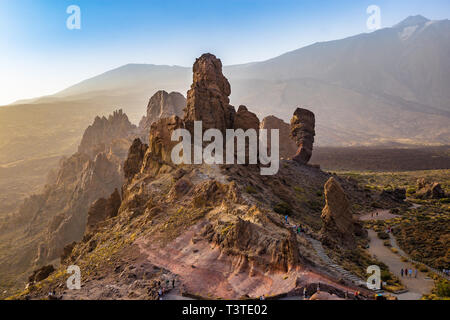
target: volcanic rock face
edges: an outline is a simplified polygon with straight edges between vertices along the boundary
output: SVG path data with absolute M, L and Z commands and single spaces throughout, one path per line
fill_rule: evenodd
M 253 113 L 249 111 L 248 111 L 247 107 L 246 107 L 242 105 L 238 108 L 238 110 L 235 116 L 234 125 L 234 129 L 242 129 L 245 131 L 249 129 L 253 129 L 257 131 L 259 130 L 260 123 L 258 117 Z
M 229 97 L 231 93 L 231 88 L 229 83 L 222 73 L 222 65 L 221 61 L 211 54 L 205 54 L 195 61 L 193 69 L 193 83 L 187 95 L 187 106 L 185 113 L 184 120 L 187 128 L 192 134 L 194 125 L 193 121 L 202 121 L 204 131 L 212 128 L 216 128 L 225 133 L 225 130 L 233 128 L 235 109 L 229 103 Z
M 160 284 L 144 282 L 142 275 L 125 273 L 137 260 L 148 272 L 152 269 L 166 270 L 183 284 L 183 291 L 228 299 L 236 299 L 245 295 L 256 297 L 266 294 L 277 294 L 298 289 L 301 283 L 310 284 L 320 278 L 319 274 L 304 268 L 308 261 L 321 263 L 306 239 L 294 232 L 291 225 L 283 222 L 283 217 L 276 210 L 277 204 L 289 202 L 290 224 L 301 223 L 303 232 L 310 232 L 320 225 L 319 213 L 321 206 L 312 206 L 309 199 L 317 196 L 317 190 L 323 186 L 329 175 L 307 166 L 298 166 L 289 161 L 284 162 L 278 174 L 270 177 L 262 176 L 257 166 L 182 165 L 178 167 L 171 162 L 171 151 L 176 142 L 171 141 L 171 134 L 178 128 L 193 129 L 193 121 L 203 121 L 203 129 L 217 128 L 223 132 L 229 128 L 258 129 L 260 125 L 257 117 L 242 106 L 236 114 L 229 104 L 230 85 L 221 72 L 221 62 L 212 55 L 206 54 L 197 60 L 194 66 L 194 82 L 189 92 L 184 121 L 176 116 L 160 119 L 151 125 L 148 147 L 139 140 L 133 141 L 124 170 L 127 178 L 122 187 L 122 201 L 115 217 L 120 200 L 118 192 L 114 192 L 110 200 L 100 199 L 91 206 L 88 220 L 90 233 L 74 246 L 66 247 L 64 254 L 67 263 L 75 261 L 83 268 L 94 268 L 96 276 L 118 272 L 111 280 L 123 289 L 123 298 L 135 294 L 129 290 L 145 283 L 147 290 L 152 290 Z M 327 204 L 323 212 L 323 235 L 326 239 L 339 237 L 347 242 L 353 241 L 353 234 L 348 232 L 354 228 L 348 202 L 340 186 L 332 179 L 325 187 Z M 107 282 L 96 277 L 85 280 L 90 295 L 92 286 L 102 287 Z M 299 118 L 294 137 L 301 136 L 305 118 Z M 107 257 L 107 265 L 101 261 L 93 267 L 91 257 Z M 321 282 L 333 284 L 331 280 L 321 278 Z
M 301 164 L 307 164 L 312 156 L 313 146 L 315 134 L 315 118 L 314 114 L 310 111 L 305 109 L 297 108 L 291 121 L 291 136 L 297 144 L 298 148 L 293 160 Z
M 268 130 L 268 138 L 267 143 L 269 151 L 271 147 L 271 139 L 270 130 L 275 129 L 279 129 L 279 151 L 280 157 L 286 159 L 290 158 L 295 154 L 297 150 L 297 146 L 290 136 L 291 128 L 289 124 L 278 118 L 274 116 L 268 116 L 263 119 L 260 125 L 260 129 L 264 129 Z
M 54 267 L 52 265 L 48 265 L 42 267 L 37 270 L 36 269 L 30 277 L 29 276 L 28 282 L 32 283 L 41 281 L 47 278 L 48 278 L 49 275 L 55 271 Z
M 101 152 L 106 152 L 112 144 L 114 140 L 121 139 L 128 136 L 138 128 L 132 124 L 131 124 L 126 114 L 120 109 L 108 117 L 96 117 L 93 124 L 88 127 L 85 131 L 81 142 L 78 148 L 78 152 L 86 154 L 93 158 L 97 154 Z
M 173 130 L 185 128 L 185 123 L 178 116 L 171 116 L 173 117 L 161 119 L 152 124 L 150 131 L 149 147 L 145 155 L 141 171 L 149 173 L 151 172 L 155 174 L 162 169 L 170 169 L 172 165 L 171 153 L 173 148 L 179 142 L 171 140 Z
M 348 246 L 354 246 L 355 242 L 354 234 L 355 228 L 349 202 L 340 184 L 332 177 L 326 183 L 324 187 L 324 191 L 326 203 L 321 216 L 323 223 L 322 229 L 321 231 L 322 241 L 328 244 L 339 243 Z
M 121 203 L 121 198 L 119 193 L 117 189 L 115 190 L 108 199 L 102 198 L 99 199 L 92 204 L 88 212 L 87 228 L 86 232 L 92 232 L 96 228 L 99 223 L 108 219 L 116 216 L 120 207 Z
M 183 117 L 183 111 L 186 106 L 186 100 L 184 96 L 178 92 L 174 92 L 168 93 L 162 90 L 163 91 L 159 91 L 152 96 L 148 104 L 147 109 L 147 114 L 141 120 L 139 125 L 139 129 L 144 133 L 145 133 L 146 141 L 152 124 L 157 121 L 161 119 L 170 117 L 174 116 Z
M 46 186 L 42 194 L 29 198 L 24 204 L 18 214 L 29 217 L 28 235 L 34 235 L 46 229 L 38 238 L 37 256 L 34 262 L 38 267 L 60 256 L 66 245 L 82 238 L 86 228 L 88 207 L 96 200 L 102 197 L 108 197 L 117 188 L 121 188 L 124 179 L 122 165 L 130 145 L 136 135 L 136 127 L 128 121 L 128 117 L 120 110 L 107 117 L 97 117 L 92 125 L 87 128 L 85 132 L 77 153 L 68 158 L 61 161 L 60 167 L 49 185 Z
M 131 179 L 140 171 L 145 154 L 148 148 L 148 145 L 142 143 L 140 139 L 136 138 L 130 148 L 128 154 L 128 156 L 124 163 L 124 174 L 126 179 Z

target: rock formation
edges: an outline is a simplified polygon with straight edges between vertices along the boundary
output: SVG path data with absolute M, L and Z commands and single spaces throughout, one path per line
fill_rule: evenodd
M 171 168 L 172 164 L 171 153 L 174 146 L 180 142 L 171 140 L 172 132 L 177 129 L 185 128 L 185 123 L 178 116 L 171 116 L 173 117 L 161 119 L 152 124 L 150 131 L 149 146 L 144 158 L 142 167 L 142 171 L 146 171 L 148 173 L 152 172 L 155 174 L 162 168 Z
M 88 209 L 93 202 L 100 198 L 109 196 L 116 188 L 120 189 L 123 183 L 124 177 L 122 164 L 127 155 L 130 144 L 137 135 L 135 126 L 130 123 L 127 116 L 120 110 L 107 117 L 96 117 L 92 125 L 87 128 L 84 134 L 77 153 L 61 161 L 59 169 L 42 193 L 28 199 L 17 214 L 28 217 L 29 226 L 27 232 L 31 236 L 41 233 L 36 241 L 38 245 L 36 258 L 33 263 L 39 266 L 51 261 L 60 256 L 67 244 L 81 240 L 85 231 L 88 217 Z
M 129 150 L 127 158 L 124 163 L 124 175 L 126 179 L 131 179 L 140 171 L 144 157 L 148 148 L 148 145 L 142 143 L 140 139 L 136 138 L 133 142 Z
M 109 199 L 101 198 L 94 202 L 89 209 L 88 216 L 86 232 L 92 232 L 97 227 L 99 223 L 108 219 L 116 216 L 120 207 L 121 203 L 121 198 L 119 193 L 117 189 L 107 198 Z
M 320 278 L 332 286 L 334 280 L 328 280 L 308 267 L 323 266 L 319 257 L 305 238 L 296 234 L 276 209 L 279 203 L 288 204 L 290 224 L 302 224 L 302 232 L 313 232 L 320 223 L 319 214 L 322 204 L 317 192 L 328 178 L 327 174 L 307 166 L 298 166 L 287 160 L 274 177 L 262 176 L 257 166 L 228 165 L 224 166 L 196 165 L 177 166 L 171 162 L 171 151 L 176 142 L 171 141 L 171 133 L 178 128 L 193 129 L 193 121 L 203 120 L 203 129 L 216 128 L 224 132 L 226 128 L 258 129 L 260 125 L 257 117 L 242 106 L 237 112 L 229 105 L 230 85 L 221 72 L 221 62 L 212 55 L 206 54 L 197 60 L 194 66 L 194 82 L 189 92 L 184 120 L 176 116 L 161 119 L 151 124 L 148 147 L 137 138 L 130 147 L 123 171 L 127 177 L 122 186 L 122 199 L 117 214 L 120 198 L 116 190 L 111 198 L 116 200 L 99 199 L 90 207 L 88 222 L 89 233 L 73 247 L 66 247 L 63 260 L 66 264 L 77 261 L 82 269 L 87 268 L 93 271 L 87 278 L 81 292 L 104 291 L 108 298 L 134 298 L 138 287 L 153 292 L 163 286 L 166 279 L 175 279 L 182 284 L 183 291 L 226 299 L 237 299 L 242 296 L 257 297 L 264 293 L 274 295 L 296 290 Z M 345 240 L 345 246 L 352 246 L 354 225 L 348 202 L 342 189 L 333 179 L 324 188 L 327 204 L 323 212 L 323 238 Z M 105 283 L 114 283 L 114 293 L 103 287 Z M 46 288 L 32 291 L 31 296 L 40 296 Z M 305 118 L 293 123 L 303 130 Z M 79 293 L 74 291 L 61 293 L 72 298 Z M 92 257 L 101 257 L 100 261 L 92 264 Z M 295 131 L 295 137 L 304 137 L 300 131 Z M 51 282 L 52 287 L 63 288 Z M 306 148 L 299 148 L 302 155 Z
M 297 144 L 298 148 L 296 153 L 292 159 L 301 164 L 307 164 L 312 156 L 313 146 L 315 134 L 315 118 L 314 114 L 310 111 L 305 109 L 297 108 L 291 121 L 291 136 Z
M 322 212 L 321 220 L 324 222 L 321 230 L 322 241 L 329 245 L 336 243 L 342 244 L 348 246 L 355 246 L 355 240 L 354 234 L 355 230 L 355 222 L 353 219 L 349 202 L 344 191 L 335 178 L 331 177 L 326 183 L 324 187 L 324 192 L 326 204 Z
M 258 131 L 260 126 L 260 122 L 257 116 L 253 113 L 249 111 L 248 110 L 246 106 L 241 105 L 238 109 L 234 119 L 234 129 L 242 129 L 245 131 L 249 129 L 253 129 L 257 131 Z
M 53 265 L 46 265 L 48 266 L 44 266 L 34 271 L 33 274 L 29 277 L 28 281 L 29 283 L 33 283 L 41 281 L 47 278 L 48 278 L 49 275 L 55 271 Z
M 86 154 L 93 158 L 97 154 L 101 152 L 107 152 L 113 141 L 119 139 L 129 136 L 131 132 L 135 132 L 137 128 L 135 125 L 131 124 L 126 114 L 121 109 L 112 113 L 108 118 L 104 117 L 96 117 L 92 125 L 87 128 L 84 133 L 77 152 Z
M 386 198 L 396 202 L 401 203 L 406 199 L 406 189 L 402 188 L 397 188 L 390 190 L 391 189 L 384 190 L 382 191 L 381 196 L 382 198 Z
M 445 191 L 442 188 L 440 184 L 436 182 L 432 183 L 428 183 L 423 179 L 419 179 L 417 182 L 417 189 L 416 194 L 415 196 L 420 199 L 441 199 L 446 197 Z
M 229 83 L 222 73 L 222 65 L 221 61 L 211 54 L 205 54 L 195 61 L 193 69 L 193 83 L 187 95 L 187 106 L 185 112 L 184 119 L 187 129 L 191 132 L 193 132 L 194 121 L 202 121 L 204 131 L 212 128 L 216 128 L 225 133 L 225 130 L 233 128 L 235 112 L 234 107 L 229 104 L 229 97 L 231 93 L 231 88 Z
M 183 117 L 184 108 L 186 107 L 186 100 L 184 96 L 178 92 L 174 92 L 168 93 L 162 90 L 155 93 L 151 98 L 148 104 L 147 109 L 147 114 L 142 119 L 139 124 L 140 131 L 144 133 L 145 141 L 147 141 L 151 125 L 155 122 L 159 120 L 164 118 L 168 118 L 174 116 Z
M 267 143 L 269 151 L 271 147 L 271 139 L 270 130 L 275 129 L 279 129 L 279 153 L 281 158 L 286 159 L 290 158 L 295 154 L 297 150 L 297 146 L 290 136 L 291 128 L 289 124 L 278 118 L 274 116 L 268 116 L 263 119 L 260 125 L 260 129 L 264 129 L 268 130 L 268 138 Z

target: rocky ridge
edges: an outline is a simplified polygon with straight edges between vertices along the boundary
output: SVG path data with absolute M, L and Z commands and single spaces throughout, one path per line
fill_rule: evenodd
M 107 214 L 108 200 L 100 200 L 91 207 L 90 216 L 94 217 L 96 227 L 88 229 L 82 240 L 65 253 L 64 264 L 77 263 L 85 274 L 89 274 L 87 287 L 76 293 L 62 293 L 63 298 L 83 297 L 88 292 L 99 291 L 101 298 L 106 291 L 100 289 L 108 271 L 113 273 L 116 290 L 107 294 L 108 299 L 153 299 L 156 283 L 177 278 L 179 291 L 207 297 L 229 298 L 254 297 L 298 291 L 319 282 L 343 293 L 352 284 L 341 284 L 319 271 L 322 264 L 305 235 L 315 236 L 321 228 L 320 212 L 325 201 L 319 191 L 331 176 L 315 167 L 305 165 L 312 150 L 311 129 L 307 133 L 309 140 L 299 140 L 302 162 L 283 160 L 276 176 L 261 176 L 258 166 L 226 165 L 175 165 L 171 162 L 170 153 L 174 145 L 170 138 L 174 129 L 181 128 L 192 130 L 194 121 L 203 121 L 203 129 L 214 128 L 224 131 L 229 128 L 260 128 L 259 120 L 243 106 L 237 112 L 229 105 L 230 85 L 221 72 L 221 62 L 211 54 L 206 54 L 195 61 L 193 83 L 188 95 L 184 119 L 175 116 L 158 120 L 151 125 L 148 146 L 135 139 L 124 164 L 126 179 L 122 187 L 122 199 L 117 214 Z M 295 115 L 295 137 L 302 137 L 302 119 Z M 333 219 L 340 232 L 341 223 L 351 223 L 346 220 L 349 210 L 348 202 L 342 219 Z M 57 287 L 65 278 L 61 276 L 47 280 L 46 286 Z M 32 287 L 27 294 L 35 298 L 46 291 Z M 328 204 L 333 210 L 330 216 L 335 217 L 331 191 Z M 302 234 L 292 228 L 292 224 L 301 225 Z M 354 189 L 350 197 L 361 197 Z M 350 190 L 354 187 L 341 181 Z M 286 224 L 285 215 L 290 220 Z

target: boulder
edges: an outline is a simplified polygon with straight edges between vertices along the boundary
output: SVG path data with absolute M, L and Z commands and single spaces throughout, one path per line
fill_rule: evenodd
M 344 191 L 341 186 L 335 178 L 331 177 L 326 183 L 324 187 L 324 192 L 326 204 L 323 209 L 321 217 L 323 224 L 320 234 L 324 243 L 329 245 L 333 243 L 336 243 L 347 246 L 355 246 L 355 240 L 354 234 L 355 230 L 355 223 L 350 208 L 350 204 Z

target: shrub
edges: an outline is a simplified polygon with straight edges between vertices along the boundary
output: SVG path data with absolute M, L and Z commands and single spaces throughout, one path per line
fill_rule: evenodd
M 392 280 L 392 276 L 390 272 L 386 270 L 381 270 L 381 277 L 382 281 L 388 282 L 386 281 Z
M 391 242 L 389 240 L 385 240 L 383 243 L 383 245 L 387 247 L 391 247 Z
M 372 202 L 371 205 L 371 207 L 378 209 L 382 209 L 382 206 L 377 202 Z
M 447 280 L 441 280 L 437 283 L 436 288 L 436 292 L 438 296 L 443 297 L 450 297 L 450 282 Z
M 385 232 L 378 232 L 377 234 L 378 238 L 382 240 L 386 240 L 389 239 L 389 235 Z
M 429 270 L 426 266 L 422 265 L 421 266 L 420 265 L 418 269 L 420 272 L 424 272 L 424 273 L 429 271 Z
M 253 194 L 257 193 L 257 190 L 252 186 L 247 186 L 246 188 L 246 192 L 249 194 Z
M 290 206 L 286 203 L 285 202 L 281 202 L 277 204 L 276 204 L 274 208 L 273 209 L 275 212 L 284 215 L 288 215 L 292 214 L 292 210 Z

